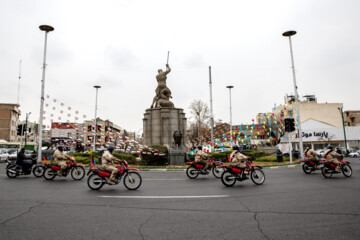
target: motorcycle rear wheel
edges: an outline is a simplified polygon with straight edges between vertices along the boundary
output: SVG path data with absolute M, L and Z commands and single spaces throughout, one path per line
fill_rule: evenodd
M 220 178 L 222 174 L 223 170 L 223 168 L 219 167 L 221 166 L 216 165 L 212 168 L 212 172 L 213 174 L 216 178 Z
M 124 177 L 124 183 L 125 187 L 129 190 L 134 190 L 138 189 L 141 185 L 142 184 L 142 180 L 141 175 L 137 172 L 128 172 Z
M 104 183 L 103 180 L 104 179 L 96 174 L 91 174 L 88 178 L 87 183 L 89 188 L 93 190 L 98 190 L 103 187 Z
M 35 177 L 39 177 L 43 176 L 44 172 L 44 167 L 42 166 L 36 166 L 32 169 L 34 170 L 32 171 Z
M 191 167 L 188 167 L 186 171 L 186 175 L 191 179 L 196 179 L 198 177 L 199 173 L 199 172 L 195 167 L 189 166 Z
M 16 171 L 16 166 L 12 165 L 14 166 L 11 166 L 6 169 L 6 173 L 9 178 L 15 178 L 17 177 L 17 173 L 10 172 L 12 171 Z
M 325 166 L 326 167 L 323 167 L 321 171 L 322 171 L 322 175 L 326 178 L 331 178 L 332 174 L 333 173 L 328 171 L 331 170 L 329 168 Z
M 224 185 L 228 187 L 232 187 L 235 183 L 236 181 L 236 177 L 233 173 L 229 171 L 224 171 L 226 172 L 223 172 L 221 176 L 221 180 Z
M 303 171 L 307 174 L 310 174 L 312 171 L 311 167 L 305 163 L 306 164 L 302 165 L 302 167 Z
M 75 180 L 79 180 L 83 179 L 85 175 L 85 171 L 84 167 L 80 166 L 78 166 L 74 167 L 71 171 L 71 177 Z
M 352 169 L 350 165 L 347 164 L 342 167 L 342 172 L 345 177 L 350 177 L 352 174 Z
M 251 171 L 251 179 L 256 185 L 260 185 L 264 183 L 265 179 L 265 175 L 263 171 L 260 169 L 253 169 L 255 170 Z
M 44 170 L 43 177 L 47 180 L 53 180 L 55 178 L 56 174 L 51 168 L 47 168 Z

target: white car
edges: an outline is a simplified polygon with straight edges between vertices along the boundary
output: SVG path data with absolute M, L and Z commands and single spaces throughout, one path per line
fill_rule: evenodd
M 8 156 L 9 156 L 6 150 L 7 149 L 0 149 L 0 161 L 2 162 L 6 162 L 8 160 Z
M 356 152 L 353 152 L 348 154 L 349 157 L 360 157 L 360 151 Z
M 327 150 L 321 149 L 317 150 L 315 152 L 322 157 L 324 157 L 324 155 L 326 151 Z

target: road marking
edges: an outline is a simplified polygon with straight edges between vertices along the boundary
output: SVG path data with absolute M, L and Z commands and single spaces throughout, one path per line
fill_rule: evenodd
M 228 195 L 206 195 L 204 196 L 100 196 L 98 197 L 107 198 L 119 198 L 136 199 L 179 199 L 196 198 L 225 198 L 230 196 Z
M 145 181 L 149 181 L 153 180 L 158 181 L 185 181 L 189 179 L 142 179 Z

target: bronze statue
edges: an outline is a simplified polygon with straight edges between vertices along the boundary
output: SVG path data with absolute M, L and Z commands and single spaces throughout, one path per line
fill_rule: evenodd
M 182 135 L 181 130 L 176 130 L 173 135 L 174 140 L 175 144 L 177 147 L 178 149 L 181 145 Z
M 170 98 L 172 98 L 170 89 L 166 86 L 167 75 L 171 70 L 168 64 L 166 64 L 166 70 L 164 73 L 161 68 L 160 70 L 159 68 L 158 73 L 156 77 L 158 84 L 158 85 L 155 91 L 156 92 L 156 96 L 155 96 L 151 105 L 151 108 L 153 108 L 155 103 L 155 108 L 164 107 L 174 107 L 174 105 L 170 100 Z

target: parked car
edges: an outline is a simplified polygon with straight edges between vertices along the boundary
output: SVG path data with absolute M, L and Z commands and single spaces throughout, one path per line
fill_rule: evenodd
M 8 160 L 8 154 L 6 150 L 7 149 L 0 149 L 0 161 L 5 162 Z
M 6 149 L 6 150 L 8 154 L 8 160 L 12 161 L 17 159 L 18 149 Z
M 356 151 L 358 152 L 353 152 L 349 153 L 349 155 L 347 156 L 352 157 L 360 157 L 360 151 Z

